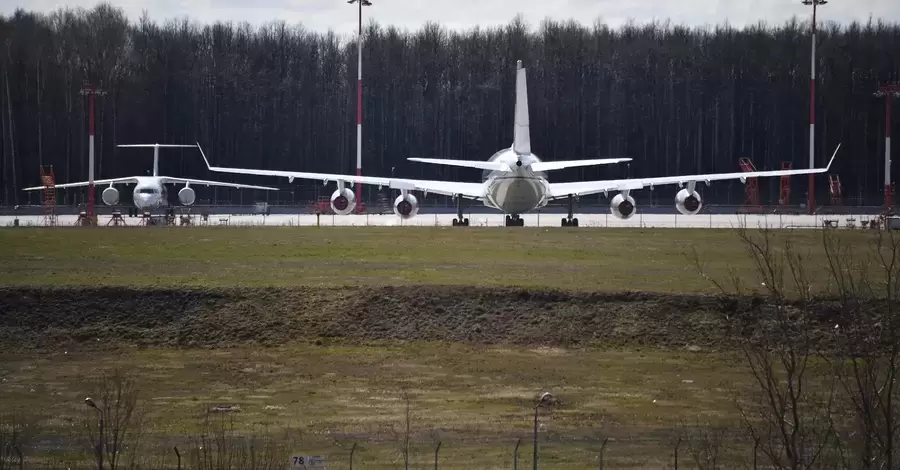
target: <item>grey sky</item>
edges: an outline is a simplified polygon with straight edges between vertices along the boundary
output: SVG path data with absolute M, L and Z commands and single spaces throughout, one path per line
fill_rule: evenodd
M 392 24 L 401 28 L 416 29 L 427 21 L 437 22 L 451 29 L 463 29 L 478 25 L 489 26 L 506 24 L 520 12 L 530 25 L 537 26 L 546 17 L 563 20 L 573 19 L 590 25 L 598 18 L 615 28 L 631 19 L 638 23 L 669 19 L 674 23 L 699 25 L 729 22 L 736 27 L 763 21 L 780 24 L 794 15 L 807 21 L 812 7 L 802 5 L 801 0 L 643 0 L 444 0 L 371 0 L 374 5 L 363 9 L 364 21 L 372 17 L 383 25 Z M 256 25 L 275 19 L 280 19 L 292 24 L 301 23 L 308 29 L 320 31 L 332 30 L 342 35 L 356 32 L 357 7 L 340 0 L 113 0 L 112 4 L 122 8 L 131 19 L 137 19 L 145 9 L 155 22 L 186 16 L 202 23 L 221 21 L 247 21 Z M 833 0 L 819 9 L 822 21 L 848 22 L 855 19 L 865 22 L 870 17 L 891 22 L 900 22 L 900 0 Z M 49 12 L 65 6 L 93 7 L 96 0 L 0 0 L 0 11 L 9 14 L 19 7 L 32 11 Z

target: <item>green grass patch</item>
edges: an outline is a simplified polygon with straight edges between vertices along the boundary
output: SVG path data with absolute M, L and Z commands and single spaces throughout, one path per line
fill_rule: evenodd
M 753 285 L 756 273 L 742 243 L 731 229 L 553 229 L 541 228 L 479 229 L 427 227 L 357 227 L 161 228 L 20 228 L 0 231 L 0 284 L 92 284 L 148 286 L 210 286 L 391 285 L 426 284 L 536 287 L 588 291 L 639 290 L 665 292 L 712 292 L 710 284 L 699 278 L 689 256 L 696 247 L 712 276 L 724 279 L 730 266 Z M 779 231 L 775 238 L 793 237 L 797 247 L 809 253 L 809 272 L 816 286 L 824 286 L 827 273 L 819 230 Z M 864 249 L 874 236 L 871 232 L 840 232 L 857 249 Z

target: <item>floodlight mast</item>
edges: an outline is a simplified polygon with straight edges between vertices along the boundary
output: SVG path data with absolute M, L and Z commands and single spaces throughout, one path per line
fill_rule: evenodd
M 95 133 L 94 118 L 94 96 L 99 94 L 101 96 L 107 93 L 102 90 L 98 90 L 95 85 L 91 84 L 85 83 L 80 90 L 80 94 L 89 96 L 89 162 L 88 177 L 89 181 L 88 190 L 88 206 L 87 215 L 89 224 L 96 225 L 96 221 L 94 197 L 94 170 L 95 166 L 94 159 L 94 137 Z
M 893 204 L 893 186 L 891 183 L 891 163 L 890 159 L 891 147 L 891 121 L 892 99 L 900 97 L 900 83 L 896 84 L 879 86 L 877 90 L 874 94 L 877 97 L 884 97 L 885 101 L 885 139 L 884 176 L 884 203 L 886 213 L 891 213 Z
M 362 28 L 362 6 L 372 6 L 371 0 L 348 0 L 348 4 L 358 3 L 358 36 L 357 40 L 358 52 L 358 69 L 357 92 L 357 152 L 356 175 L 361 177 L 361 158 L 362 136 L 362 43 L 363 39 Z M 357 203 L 356 208 L 357 213 L 362 212 L 361 195 L 361 183 L 357 180 L 355 190 Z
M 827 0 L 802 0 L 803 5 L 812 5 L 813 9 L 811 31 L 811 68 L 810 91 L 810 123 L 809 146 L 809 165 L 810 169 L 815 169 L 814 155 L 815 151 L 815 92 L 816 70 L 816 10 L 817 6 L 827 4 Z M 808 214 L 813 215 L 815 210 L 814 174 L 810 172 L 809 177 L 808 200 Z

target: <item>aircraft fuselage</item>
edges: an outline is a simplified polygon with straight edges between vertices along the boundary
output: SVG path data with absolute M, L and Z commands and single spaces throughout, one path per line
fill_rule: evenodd
M 138 181 L 133 190 L 133 201 L 136 207 L 140 210 L 154 210 L 167 205 L 168 200 L 166 187 L 160 182 L 159 178 L 153 177 L 137 177 Z
M 548 204 L 549 185 L 545 172 L 534 172 L 527 166 L 533 162 L 540 162 L 540 158 L 533 154 L 517 154 L 510 148 L 506 148 L 492 155 L 489 161 L 505 162 L 512 168 L 513 172 L 504 172 L 487 170 L 483 172 L 482 180 L 486 185 L 484 206 L 499 210 L 507 214 L 520 214 L 539 209 Z M 521 161 L 521 166 L 516 164 Z

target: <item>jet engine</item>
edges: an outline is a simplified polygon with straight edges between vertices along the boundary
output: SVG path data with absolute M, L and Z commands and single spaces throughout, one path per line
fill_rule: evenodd
M 414 195 L 407 193 L 407 194 L 398 196 L 394 202 L 394 213 L 404 219 L 408 219 L 414 217 L 417 213 L 419 208 L 417 199 Z
M 191 187 L 185 187 L 178 191 L 178 197 L 181 204 L 188 206 L 192 205 L 195 201 L 195 192 Z
M 332 210 L 339 215 L 346 215 L 352 212 L 355 207 L 356 202 L 354 192 L 349 188 L 340 188 L 332 194 L 330 202 Z
M 693 215 L 699 212 L 702 206 L 701 197 L 696 191 L 691 191 L 685 187 L 677 193 L 675 199 L 675 204 L 678 211 L 685 215 Z
M 620 193 L 615 196 L 611 201 L 610 208 L 611 213 L 616 217 L 622 219 L 629 219 L 635 214 L 635 201 L 631 196 Z
M 102 191 L 101 197 L 103 202 L 107 205 L 111 206 L 117 204 L 119 200 L 119 194 L 118 190 L 112 187 L 108 187 Z

